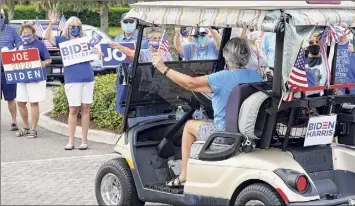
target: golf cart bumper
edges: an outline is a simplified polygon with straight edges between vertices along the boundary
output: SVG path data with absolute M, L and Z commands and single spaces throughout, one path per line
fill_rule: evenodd
M 306 202 L 302 202 L 292 203 L 286 204 L 289 206 L 305 206 L 309 205 L 311 206 L 315 205 L 319 206 L 324 205 L 328 206 L 339 205 L 355 205 L 355 195 L 351 196 L 349 196 L 336 199 L 330 200 L 323 199 L 312 201 Z

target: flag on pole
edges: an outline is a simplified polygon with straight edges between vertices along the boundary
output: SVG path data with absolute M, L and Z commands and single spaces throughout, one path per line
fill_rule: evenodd
M 34 29 L 35 27 L 36 34 L 38 37 L 42 37 L 42 35 L 44 31 L 41 24 L 36 20 L 34 24 Z
M 65 23 L 66 23 L 66 19 L 65 19 L 64 15 L 62 15 L 59 23 L 58 30 L 59 31 L 63 31 Z
M 288 85 L 289 91 L 284 94 L 282 99 L 286 102 L 292 101 L 293 100 L 298 89 L 307 88 L 309 87 L 308 75 L 306 71 L 308 67 L 306 63 L 305 53 L 302 47 L 301 47 L 299 51 L 294 65 L 292 69 L 291 70 L 290 76 L 286 84 Z
M 165 30 L 162 36 L 159 48 L 160 49 L 166 52 L 168 52 L 169 48 L 169 45 L 168 36 Z

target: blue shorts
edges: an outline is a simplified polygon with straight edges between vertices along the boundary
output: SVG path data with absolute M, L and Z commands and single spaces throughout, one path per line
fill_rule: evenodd
M 3 96 L 6 101 L 11 101 L 16 99 L 16 84 L 7 84 L 5 76 L 5 74 L 2 70 L 1 75 L 1 100 Z

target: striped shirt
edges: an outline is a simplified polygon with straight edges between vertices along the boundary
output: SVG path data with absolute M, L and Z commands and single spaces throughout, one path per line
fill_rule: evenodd
M 11 50 L 15 48 L 15 47 L 17 48 L 22 44 L 22 40 L 18 33 L 16 32 L 15 28 L 12 27 L 7 25 L 8 24 L 3 24 L 1 28 L 1 39 L 0 50 L 2 51 Z M 1 68 L 3 66 L 2 63 L 1 56 L 0 58 L 0 64 Z

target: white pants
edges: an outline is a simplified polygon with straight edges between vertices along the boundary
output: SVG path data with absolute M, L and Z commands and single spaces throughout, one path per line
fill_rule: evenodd
M 31 83 L 18 83 L 17 86 L 17 93 L 16 100 L 19 102 L 29 102 L 33 103 L 37 102 L 41 102 L 45 100 L 46 92 L 46 82 L 45 80 L 43 81 Z
M 82 105 L 80 104 L 92 104 L 93 102 L 94 80 L 93 82 L 77 83 L 69 83 L 65 84 L 65 91 L 67 98 L 69 106 L 73 107 L 77 107 Z

